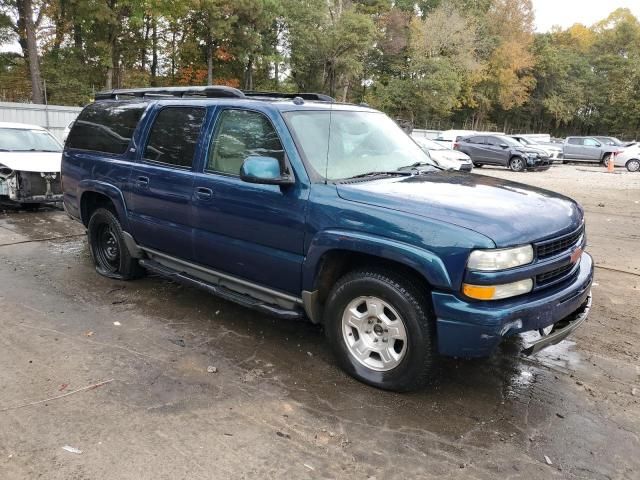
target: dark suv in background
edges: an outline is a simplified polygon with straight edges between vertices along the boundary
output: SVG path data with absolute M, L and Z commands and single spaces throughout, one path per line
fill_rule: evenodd
M 493 165 L 504 166 L 514 171 L 535 170 L 544 170 L 549 168 L 552 162 L 548 155 L 544 150 L 528 147 L 523 145 L 513 138 L 502 135 L 473 135 L 461 139 L 454 144 L 454 148 L 466 154 L 472 159 L 474 166 Z

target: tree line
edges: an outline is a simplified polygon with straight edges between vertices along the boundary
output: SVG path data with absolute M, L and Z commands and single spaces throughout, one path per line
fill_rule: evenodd
M 0 45 L 19 45 L 19 52 L 0 52 L 0 100 L 75 105 L 90 103 L 96 90 L 149 86 L 222 84 L 252 90 L 325 92 L 341 101 L 364 102 L 418 128 L 460 128 L 574 134 L 611 134 L 633 139 L 640 136 L 640 23 L 628 9 L 619 9 L 591 27 L 580 25 L 535 34 L 532 0 L 4 0 L 0 6 Z

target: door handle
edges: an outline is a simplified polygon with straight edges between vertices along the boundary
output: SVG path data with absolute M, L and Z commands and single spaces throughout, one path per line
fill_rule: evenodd
M 210 188 L 202 187 L 197 187 L 196 192 L 195 194 L 198 199 L 205 201 L 211 200 L 213 197 L 213 192 Z
M 136 185 L 140 188 L 148 188 L 149 184 L 149 178 L 144 176 L 139 176 L 136 181 Z

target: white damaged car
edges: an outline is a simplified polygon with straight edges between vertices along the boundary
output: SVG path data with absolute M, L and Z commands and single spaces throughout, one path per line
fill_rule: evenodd
M 62 202 L 62 191 L 60 177 L 60 170 L 62 146 L 52 134 L 44 128 L 34 125 L 0 122 L 0 201 L 8 201 L 36 208 L 41 203 Z

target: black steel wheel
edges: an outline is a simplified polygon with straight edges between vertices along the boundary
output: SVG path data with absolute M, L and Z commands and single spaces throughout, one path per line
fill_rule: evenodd
M 122 280 L 132 279 L 140 276 L 143 271 L 136 259 L 131 257 L 125 243 L 122 228 L 118 219 L 112 211 L 104 208 L 99 208 L 92 213 L 88 226 L 88 237 L 90 250 L 98 273 L 107 277 Z

